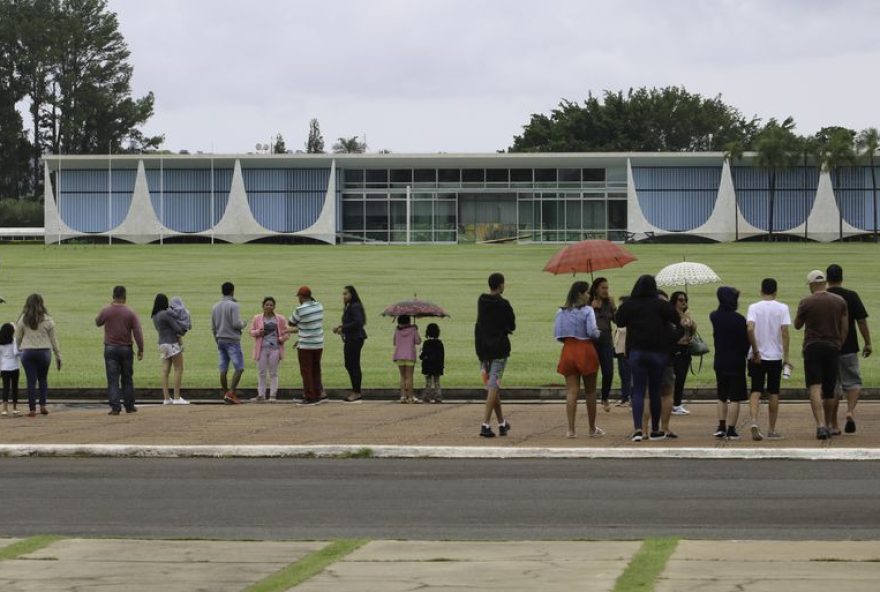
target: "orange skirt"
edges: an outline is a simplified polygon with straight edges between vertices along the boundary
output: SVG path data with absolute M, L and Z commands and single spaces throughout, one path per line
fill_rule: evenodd
M 572 337 L 564 338 L 564 343 L 560 358 L 557 367 L 557 372 L 564 376 L 585 376 L 596 374 L 599 368 L 599 363 L 597 354 L 594 346 L 592 342 L 577 339 Z

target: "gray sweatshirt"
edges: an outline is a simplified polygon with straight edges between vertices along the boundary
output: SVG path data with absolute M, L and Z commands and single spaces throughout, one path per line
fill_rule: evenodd
M 187 332 L 187 328 L 178 320 L 173 315 L 169 309 L 158 311 L 152 318 L 155 327 L 158 333 L 158 344 L 178 343 L 179 337 Z
M 212 331 L 216 342 L 240 342 L 242 329 L 247 325 L 247 321 L 241 320 L 239 305 L 232 296 L 224 296 L 222 300 L 215 304 L 212 310 Z

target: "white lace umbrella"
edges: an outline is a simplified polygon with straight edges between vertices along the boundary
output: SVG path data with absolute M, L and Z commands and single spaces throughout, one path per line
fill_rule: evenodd
M 711 268 L 704 264 L 686 261 L 669 265 L 665 267 L 656 274 L 655 278 L 658 286 L 684 286 L 686 291 L 688 286 L 704 284 L 717 283 L 722 280 Z

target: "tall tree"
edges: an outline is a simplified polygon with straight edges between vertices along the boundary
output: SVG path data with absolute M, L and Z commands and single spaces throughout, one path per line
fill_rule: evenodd
M 732 168 L 735 162 L 739 161 L 742 157 L 744 153 L 744 148 L 742 142 L 738 140 L 733 140 L 724 145 L 724 158 L 727 162 L 731 172 L 732 178 Z M 735 233 L 735 241 L 739 239 L 738 227 L 739 213 L 738 199 L 736 193 L 736 188 L 734 185 L 734 211 Z
M 720 150 L 729 142 L 738 140 L 748 148 L 758 127 L 757 118 L 747 119 L 736 109 L 724 103 L 719 96 L 708 98 L 688 92 L 685 88 L 672 86 L 663 88 L 649 88 L 630 89 L 627 93 L 606 91 L 600 99 L 590 94 L 582 105 L 565 99 L 549 115 L 533 114 L 529 123 L 523 127 L 523 133 L 515 137 L 511 152 L 664 151 L 687 151 Z
M 366 143 L 359 141 L 357 136 L 352 137 L 339 137 L 336 143 L 334 143 L 333 150 L 334 153 L 362 153 L 366 152 L 367 147 Z
M 286 144 L 283 137 L 280 131 L 275 137 L 273 141 L 272 149 L 271 153 L 278 154 L 283 154 L 287 153 Z
M 854 131 L 844 128 L 834 128 L 826 135 L 821 135 L 822 131 L 830 128 L 824 128 L 816 135 L 821 145 L 822 162 L 825 169 L 832 175 L 833 185 L 835 193 L 841 190 L 840 175 L 842 168 L 854 165 L 856 161 L 856 155 L 854 145 Z M 839 239 L 843 240 L 843 224 L 842 191 L 837 200 L 839 213 Z
M 860 157 L 867 160 L 870 168 L 872 184 L 872 195 L 873 227 L 874 241 L 878 243 L 878 213 L 877 190 L 876 167 L 875 161 L 877 152 L 880 148 L 880 133 L 875 127 L 870 127 L 861 131 L 856 138 L 856 144 L 858 151 Z
M 757 135 L 755 140 L 756 158 L 756 163 L 758 167 L 766 171 L 768 175 L 768 234 L 770 242 L 774 240 L 774 221 L 777 177 L 795 162 L 797 147 L 797 138 L 793 132 L 794 124 L 793 118 L 789 117 L 780 124 L 777 120 L 771 118 L 761 131 Z
M 22 190 L 26 187 L 29 149 L 23 126 L 22 118 L 15 105 L 23 99 L 25 90 L 21 79 L 16 70 L 16 64 L 20 54 L 15 31 L 17 24 L 14 8 L 10 3 L 0 4 L 0 197 L 19 197 L 23 194 Z
M 319 122 L 317 118 L 312 118 L 309 123 L 309 129 L 308 138 L 305 146 L 306 148 L 306 152 L 312 154 L 324 153 L 324 140 L 320 130 Z

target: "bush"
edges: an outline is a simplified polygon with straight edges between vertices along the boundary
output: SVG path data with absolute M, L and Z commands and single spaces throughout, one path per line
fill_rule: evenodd
M 40 227 L 44 226 L 44 217 L 43 202 L 32 199 L 22 199 L 8 198 L 6 199 L 0 199 L 0 227 Z

